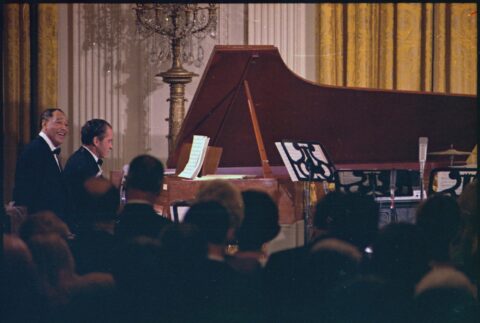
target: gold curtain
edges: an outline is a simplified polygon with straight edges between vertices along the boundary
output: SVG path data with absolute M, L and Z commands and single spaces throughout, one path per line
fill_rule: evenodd
M 46 108 L 57 106 L 58 72 L 58 50 L 57 31 L 58 9 L 56 4 L 40 4 L 38 15 L 38 68 L 38 115 Z
M 30 6 L 27 4 L 8 4 L 4 6 L 4 27 L 5 47 L 3 55 L 6 62 L 4 71 L 5 75 L 4 82 L 5 91 L 4 118 L 4 178 L 3 183 L 4 195 L 4 201 L 8 202 L 11 198 L 11 193 L 13 186 L 15 165 L 19 149 L 30 140 L 30 107 L 31 103 L 30 78 Z
M 435 4 L 431 3 L 365 4 L 350 4 L 317 4 L 317 52 L 319 57 L 317 67 L 317 79 L 319 83 L 332 85 L 407 90 L 413 90 L 468 94 L 476 94 L 477 88 L 477 7 L 475 3 Z
M 16 160 L 21 149 L 37 134 L 38 128 L 31 123 L 37 121 L 41 111 L 49 106 L 55 106 L 57 101 L 57 31 L 57 7 L 53 4 L 38 4 L 38 28 L 32 30 L 37 30 L 38 44 L 38 52 L 34 54 L 38 63 L 36 66 L 31 66 L 31 21 L 32 9 L 30 4 L 11 3 L 3 5 L 4 20 L 3 32 L 5 44 L 2 54 L 6 63 L 4 69 L 4 85 L 5 91 L 3 111 L 4 115 L 4 141 L 3 149 L 4 163 L 3 178 L 4 201 L 8 202 L 11 198 L 13 186 Z M 38 98 L 38 103 L 32 107 L 31 78 L 32 72 L 33 68 L 37 79 L 33 92 Z

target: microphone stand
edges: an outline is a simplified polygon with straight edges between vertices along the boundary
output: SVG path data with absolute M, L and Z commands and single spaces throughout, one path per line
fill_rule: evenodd
M 390 173 L 390 210 L 392 222 L 396 223 L 397 221 L 397 216 L 395 204 L 395 200 L 396 180 L 396 170 L 392 169 Z
M 424 174 L 425 162 L 420 161 L 420 196 L 420 200 L 423 201 L 424 199 Z
M 311 213 L 311 184 L 313 180 L 314 174 L 314 169 L 312 160 L 308 157 L 306 164 L 308 172 L 308 181 L 304 182 L 307 187 L 304 187 L 304 198 L 305 204 L 304 202 L 305 215 L 304 236 L 304 243 L 306 247 L 308 243 L 311 235 L 312 228 Z

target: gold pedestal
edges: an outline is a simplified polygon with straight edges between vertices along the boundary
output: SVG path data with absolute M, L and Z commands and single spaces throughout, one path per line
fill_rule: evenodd
M 168 123 L 169 121 L 168 148 L 169 156 L 173 155 L 176 145 L 177 136 L 180 130 L 185 114 L 185 84 L 190 83 L 193 77 L 198 75 L 192 72 L 187 71 L 181 67 L 173 67 L 165 72 L 160 73 L 156 76 L 162 77 L 164 82 L 170 84 L 170 97 L 166 100 L 170 102 Z

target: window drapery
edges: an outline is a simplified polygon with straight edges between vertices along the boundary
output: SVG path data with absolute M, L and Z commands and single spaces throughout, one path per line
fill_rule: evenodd
M 2 111 L 4 119 L 3 132 L 3 183 L 4 201 L 8 202 L 11 198 L 13 186 L 16 159 L 21 150 L 38 132 L 38 117 L 45 108 L 57 106 L 57 67 L 58 63 L 57 44 L 57 6 L 53 4 L 44 4 L 12 3 L 3 5 L 3 31 L 4 46 L 2 53 L 4 63 L 2 73 L 4 92 Z
M 395 4 L 354 3 L 350 4 L 317 4 L 317 52 L 318 56 L 317 67 L 317 80 L 323 84 L 343 86 L 439 92 L 465 94 L 476 94 L 477 88 L 477 7 L 475 3 L 401 3 Z

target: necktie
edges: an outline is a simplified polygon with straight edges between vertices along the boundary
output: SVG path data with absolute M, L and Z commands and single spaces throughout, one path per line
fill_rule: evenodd
M 53 154 L 56 160 L 58 166 L 61 172 L 62 170 L 63 172 L 63 168 L 61 164 L 60 155 L 61 149 L 62 148 L 58 147 L 53 150 L 52 149 L 52 154 Z
M 102 167 L 103 161 L 102 159 L 98 159 L 97 162 L 97 163 L 100 167 L 101 165 Z

